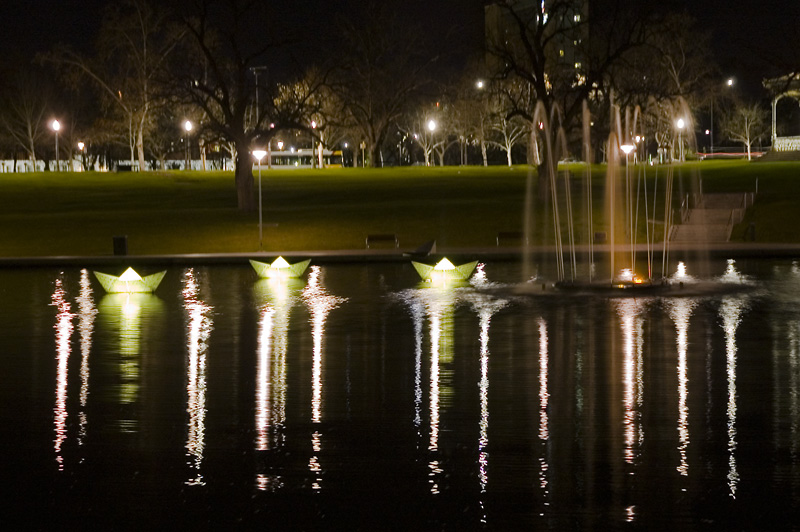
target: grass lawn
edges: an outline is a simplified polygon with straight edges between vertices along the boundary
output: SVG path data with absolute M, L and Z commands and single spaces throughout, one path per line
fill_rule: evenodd
M 413 248 L 432 238 L 442 247 L 494 246 L 498 231 L 521 231 L 528 175 L 536 182 L 535 169 L 498 167 L 294 170 L 263 171 L 264 251 L 363 249 L 367 234 L 395 233 L 403 248 Z M 0 256 L 111 255 L 113 236 L 127 235 L 130 254 L 245 252 L 258 252 L 258 214 L 238 212 L 232 172 L 77 173 L 0 173 Z M 675 185 L 677 195 L 702 177 L 704 192 L 753 192 L 757 177 L 759 194 L 754 208 L 734 233 L 734 238 L 743 238 L 746 225 L 755 221 L 759 241 L 800 242 L 800 163 L 756 163 L 716 161 L 687 164 L 674 168 L 682 186 Z M 602 230 L 605 181 L 605 166 L 592 166 L 595 230 Z M 552 239 L 552 214 L 549 206 L 537 206 L 533 221 L 534 238 L 541 242 Z M 581 193 L 583 166 L 572 165 L 575 218 L 585 218 Z M 647 168 L 649 182 L 655 178 L 655 168 Z M 667 173 L 664 167 L 659 168 L 659 180 Z

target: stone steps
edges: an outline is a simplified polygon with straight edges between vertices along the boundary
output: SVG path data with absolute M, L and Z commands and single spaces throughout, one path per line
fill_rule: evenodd
M 706 194 L 699 205 L 690 210 L 686 221 L 682 224 L 676 225 L 671 240 L 675 242 L 686 243 L 700 243 L 725 242 L 729 239 L 728 226 L 733 210 L 742 208 L 743 194 Z

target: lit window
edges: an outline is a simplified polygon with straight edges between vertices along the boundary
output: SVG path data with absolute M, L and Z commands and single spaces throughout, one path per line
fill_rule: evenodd
M 574 21 L 576 22 L 580 22 L 581 18 L 580 19 L 580 15 L 575 15 L 574 17 Z
M 564 56 L 564 51 L 562 48 L 559 52 L 559 56 L 562 57 Z
M 581 67 L 581 63 L 580 62 L 576 62 L 575 64 L 575 68 L 578 69 L 582 68 Z

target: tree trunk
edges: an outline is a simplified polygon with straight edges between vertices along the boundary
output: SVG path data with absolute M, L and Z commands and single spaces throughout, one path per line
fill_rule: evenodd
M 143 125 L 140 124 L 140 126 L 138 129 L 136 137 L 136 143 L 137 153 L 139 165 L 139 171 L 141 172 L 145 171 L 146 166 L 145 165 L 144 151 L 143 140 Z
M 369 147 L 369 166 L 374 168 L 378 166 L 378 162 L 381 158 L 381 152 L 380 147 L 378 143 L 372 143 Z
M 484 140 L 481 140 L 481 150 L 483 162 L 483 166 L 486 167 L 488 166 L 487 148 Z
M 245 212 L 254 212 L 256 209 L 256 198 L 254 192 L 254 181 L 252 167 L 252 163 L 245 145 L 241 146 L 237 145 L 237 153 L 235 161 L 235 182 L 237 194 L 237 205 L 239 209 Z

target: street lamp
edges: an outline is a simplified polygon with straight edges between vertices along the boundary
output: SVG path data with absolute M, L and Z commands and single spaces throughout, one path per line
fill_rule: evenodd
M 485 85 L 484 81 L 482 80 L 478 80 L 476 83 L 476 88 L 479 89 L 483 89 Z
M 61 128 L 60 122 L 56 119 L 51 122 L 51 128 L 55 134 L 55 147 L 56 167 L 56 171 L 58 171 L 60 166 L 59 156 L 58 149 L 58 134 Z
M 78 147 L 81 154 L 81 165 L 82 171 L 86 171 L 85 158 L 85 143 L 81 141 L 78 142 Z
M 190 162 L 189 139 L 189 135 L 193 128 L 193 124 L 188 120 L 186 120 L 183 125 L 184 129 L 186 133 L 186 138 L 185 161 L 185 166 L 184 171 L 189 169 Z
M 258 191 L 259 223 L 259 246 L 260 250 L 263 246 L 262 231 L 262 204 L 261 181 L 261 162 L 263 158 L 268 153 L 264 150 L 253 150 L 252 154 L 258 161 L 258 167 L 259 171 L 258 176 Z
M 713 157 L 714 145 L 713 146 L 714 133 L 713 129 L 714 123 L 714 97 L 712 92 L 711 104 L 710 123 L 710 127 L 707 134 L 709 135 L 710 145 L 710 151 Z M 731 77 L 724 82 L 727 87 L 733 87 L 735 83 L 735 79 Z
M 435 121 L 436 120 L 430 119 L 427 124 L 427 126 L 428 130 L 432 132 L 436 130 L 437 126 L 437 125 Z
M 683 163 L 683 154 L 682 135 L 682 131 L 685 126 L 685 122 L 682 118 L 678 118 L 676 125 L 678 130 L 679 150 L 679 161 Z
M 631 240 L 631 271 L 633 273 L 635 256 L 634 243 L 633 221 L 632 198 L 632 188 L 630 180 L 629 167 L 629 154 L 634 151 L 635 146 L 631 144 L 624 144 L 619 147 L 625 153 L 626 171 L 626 200 L 627 204 L 626 213 L 626 218 L 628 222 L 628 229 Z

